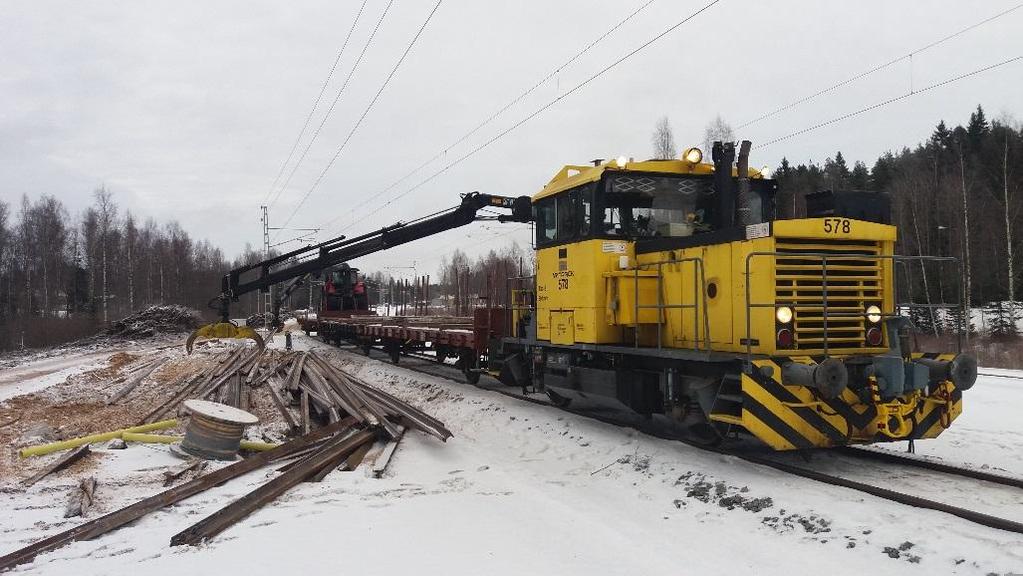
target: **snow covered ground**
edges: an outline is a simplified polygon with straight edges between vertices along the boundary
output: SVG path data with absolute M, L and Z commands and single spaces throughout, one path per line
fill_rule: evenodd
M 767 469 L 549 407 L 540 406 L 341 351 L 337 356 L 365 379 L 413 403 L 444 421 L 456 436 L 444 444 L 414 433 L 404 439 L 384 479 L 371 478 L 363 471 L 331 473 L 322 483 L 305 483 L 201 547 L 169 547 L 169 537 L 264 481 L 273 469 L 259 471 L 192 498 L 93 541 L 77 543 L 44 555 L 12 572 L 30 574 L 291 574 L 307 572 L 377 574 L 803 574 L 1023 574 L 1023 537 L 987 528 L 938 512 L 915 509 Z M 938 440 L 917 443 L 917 453 L 952 463 L 997 468 L 1023 477 L 1023 421 L 1014 410 L 1023 403 L 1023 379 L 983 377 L 967 395 L 964 415 Z M 0 531 L 0 555 L 75 524 L 62 518 L 65 495 L 76 481 L 74 468 L 26 489 L 10 483 L 0 488 L 0 502 L 6 518 Z M 100 460 L 88 471 L 100 480 L 93 518 L 161 490 L 162 470 L 179 463 L 161 447 L 134 445 L 123 451 L 98 450 Z M 1023 494 L 992 489 L 972 481 L 956 481 L 955 486 L 902 476 L 889 476 L 873 462 L 858 470 L 844 470 L 942 501 L 952 491 L 968 492 L 982 510 L 1023 521 Z M 33 390 L 35 378 L 24 364 L 21 385 Z M 296 347 L 323 346 L 296 332 Z

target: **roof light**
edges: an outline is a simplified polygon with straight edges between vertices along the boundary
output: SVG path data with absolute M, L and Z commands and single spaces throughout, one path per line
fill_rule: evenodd
M 616 160 L 617 165 L 621 168 L 625 168 L 626 165 L 628 160 L 625 156 L 619 156 Z
M 700 149 L 695 147 L 692 147 L 687 149 L 683 152 L 682 159 L 692 164 L 697 164 L 701 162 L 703 157 L 703 153 Z

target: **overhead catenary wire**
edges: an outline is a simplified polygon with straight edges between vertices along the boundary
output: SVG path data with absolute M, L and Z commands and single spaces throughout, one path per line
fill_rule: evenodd
M 302 126 L 298 135 L 285 160 L 282 164 L 269 189 L 263 203 L 265 205 L 272 195 L 286 168 L 292 159 L 297 148 L 317 109 L 356 27 L 360 19 L 368 0 L 363 0 L 341 47 L 338 52 L 325 80 Z
M 284 192 L 309 152 L 342 96 L 363 59 L 392 5 L 395 0 L 389 0 L 371 32 L 345 80 L 335 96 L 333 101 L 317 127 L 314 131 L 309 141 L 284 182 L 268 206 L 272 207 Z
M 515 226 L 508 230 L 497 231 L 491 230 L 489 235 L 482 235 L 481 239 L 472 242 L 472 247 L 478 247 L 520 232 L 531 232 L 532 226 Z M 416 259 L 422 265 L 438 262 L 449 255 L 455 249 L 461 247 L 465 247 L 465 238 L 449 244 L 437 250 L 431 250 L 431 254 Z M 465 234 L 466 238 L 471 238 L 473 234 Z
M 437 0 L 433 7 L 420 27 L 377 91 L 328 163 L 323 169 L 305 194 L 289 215 L 283 226 L 287 226 L 324 177 L 340 156 L 355 133 L 367 116 L 414 46 L 441 5 L 444 0 Z
M 501 132 L 477 146 L 402 193 L 390 199 L 374 210 L 362 217 L 367 218 L 379 212 L 394 202 L 409 194 L 480 152 L 569 96 L 591 83 L 630 58 L 722 1 L 723 0 L 712 0 L 687 16 L 585 79 L 568 90 L 543 105 Z
M 898 57 L 876 66 L 809 95 L 798 99 L 737 126 L 736 129 L 742 129 L 772 117 L 838 89 L 877 72 L 888 68 L 904 60 L 911 60 L 914 56 L 944 43 L 979 27 L 1009 14 L 1022 7 L 1023 2 L 1012 7 L 941 38 Z
M 371 195 L 360 203 L 350 209 L 352 211 L 359 209 L 385 194 L 441 157 L 488 125 L 509 109 L 527 97 L 608 37 L 652 4 L 656 0 L 648 0 L 574 54 L 565 61 L 557 66 L 538 81 L 521 93 L 509 101 L 455 141 L 439 150 L 436 154 L 413 169 L 376 194 Z M 327 228 L 344 215 L 340 214 L 328 221 L 321 227 Z
M 763 148 L 774 144 L 848 119 L 859 115 L 888 105 L 958 81 L 1018 61 L 1023 60 L 1023 54 L 1009 59 L 949 78 L 944 80 L 871 105 L 843 115 L 827 120 L 779 137 L 768 140 L 753 148 Z

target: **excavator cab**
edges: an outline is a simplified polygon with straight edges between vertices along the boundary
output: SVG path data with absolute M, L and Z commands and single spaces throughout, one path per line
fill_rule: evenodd
M 369 311 L 369 304 L 365 284 L 358 276 L 358 269 L 350 267 L 346 264 L 342 264 L 325 272 L 323 288 L 322 307 L 323 312 Z

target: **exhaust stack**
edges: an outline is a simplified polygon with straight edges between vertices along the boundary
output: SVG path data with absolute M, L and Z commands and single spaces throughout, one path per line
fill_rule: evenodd
M 732 178 L 732 168 L 735 158 L 734 143 L 715 141 L 712 147 L 712 157 L 715 169 L 714 183 L 718 198 L 718 229 L 725 229 L 735 226 L 735 183 Z
M 737 187 L 736 206 L 737 224 L 744 227 L 752 224 L 752 215 L 750 205 L 750 186 L 748 168 L 749 153 L 752 143 L 748 140 L 743 140 L 740 145 L 737 163 Z

